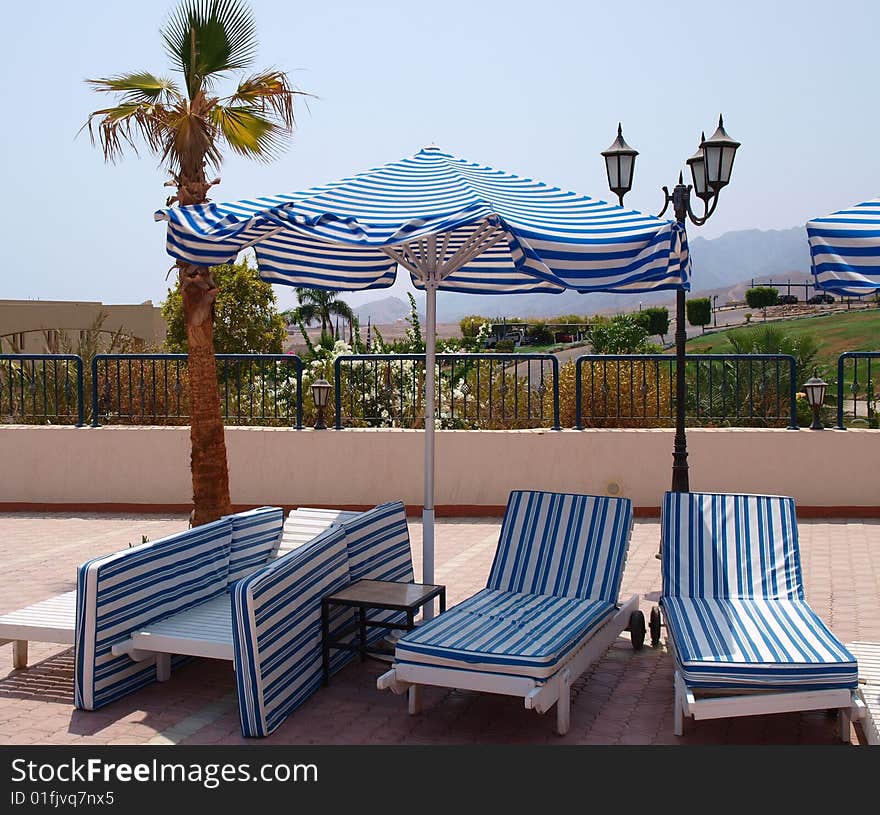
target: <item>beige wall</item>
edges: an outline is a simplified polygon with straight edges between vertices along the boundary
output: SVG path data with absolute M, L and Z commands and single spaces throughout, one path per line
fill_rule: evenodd
M 437 433 L 437 507 L 497 507 L 503 505 L 511 488 L 533 488 L 628 496 L 637 507 L 656 508 L 670 481 L 673 430 L 521 431 L 442 431 Z M 187 505 L 191 499 L 188 428 L 156 427 L 41 427 L 0 425 L 0 503 Z M 233 503 L 240 505 L 367 505 L 398 498 L 413 506 L 422 500 L 423 436 L 422 431 L 390 430 L 301 431 L 267 428 L 228 428 L 226 433 Z M 792 494 L 801 506 L 875 508 L 880 504 L 880 432 L 860 429 L 825 432 L 747 429 L 695 429 L 688 432 L 692 490 Z
M 159 308 L 153 305 L 151 301 L 135 305 L 108 305 L 98 302 L 56 301 L 0 300 L 0 353 L 11 353 L 14 337 L 20 353 L 42 353 L 53 352 L 48 347 L 46 331 L 63 332 L 72 346 L 76 349 L 79 332 L 90 329 L 102 313 L 107 314 L 100 330 L 114 333 L 119 331 L 154 347 L 165 341 L 166 324 Z M 63 352 L 63 348 L 57 348 L 54 353 Z M 19 339 L 23 333 L 23 346 Z

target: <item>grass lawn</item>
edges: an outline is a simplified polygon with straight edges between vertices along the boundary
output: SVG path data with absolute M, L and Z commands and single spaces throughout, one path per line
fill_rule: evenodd
M 829 395 L 836 392 L 836 377 L 838 356 L 847 351 L 880 351 L 880 309 L 872 309 L 867 311 L 841 312 L 812 317 L 771 322 L 766 324 L 777 326 L 790 336 L 814 335 L 819 347 L 817 358 L 827 373 L 829 384 Z M 691 339 L 686 346 L 689 353 L 733 353 L 733 349 L 727 338 L 728 331 L 721 331 Z M 866 378 L 866 362 L 860 359 L 858 369 L 863 395 Z M 880 377 L 880 360 L 873 360 L 871 368 L 872 378 L 877 382 Z M 845 366 L 845 385 L 847 389 L 852 381 L 853 366 L 851 362 Z M 743 327 L 731 330 L 746 331 L 761 327 L 764 323 L 760 321 L 747 328 Z

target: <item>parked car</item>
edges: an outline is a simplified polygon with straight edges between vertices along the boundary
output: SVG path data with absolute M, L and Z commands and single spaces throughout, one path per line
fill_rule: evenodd
M 784 295 L 779 295 L 777 299 L 777 303 L 783 305 L 797 304 L 798 300 L 797 295 L 787 294 Z
M 810 297 L 807 303 L 814 304 L 831 304 L 835 302 L 834 298 L 830 294 L 824 293 L 817 293 Z

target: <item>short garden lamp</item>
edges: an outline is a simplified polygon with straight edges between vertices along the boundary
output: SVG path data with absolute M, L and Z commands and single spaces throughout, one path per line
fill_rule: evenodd
M 313 382 L 311 386 L 313 401 L 317 411 L 317 418 L 314 427 L 317 430 L 326 429 L 326 425 L 324 419 L 325 410 L 328 403 L 331 386 L 329 382 L 323 377 Z
M 818 377 L 818 371 L 814 370 L 813 377 L 806 381 L 802 386 L 808 402 L 813 412 L 813 417 L 811 429 L 816 430 L 823 430 L 824 428 L 820 418 L 820 411 L 823 405 L 827 387 L 827 383 Z

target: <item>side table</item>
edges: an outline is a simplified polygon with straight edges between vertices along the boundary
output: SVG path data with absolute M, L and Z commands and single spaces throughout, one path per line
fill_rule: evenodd
M 332 594 L 323 597 L 321 605 L 322 637 L 322 668 L 324 686 L 329 682 L 330 648 L 360 652 L 362 662 L 368 656 L 384 656 L 388 651 L 367 648 L 367 627 L 379 627 L 406 631 L 413 630 L 415 614 L 426 604 L 439 597 L 440 613 L 445 611 L 445 585 L 440 585 L 361 579 Z M 356 624 L 342 631 L 342 635 L 357 631 L 357 637 L 352 641 L 330 638 L 329 623 L 331 605 L 354 608 L 357 619 Z M 388 610 L 406 612 L 406 623 L 394 623 L 368 618 L 368 610 Z

